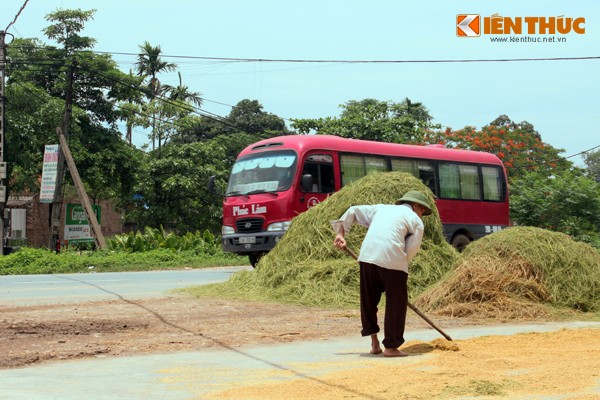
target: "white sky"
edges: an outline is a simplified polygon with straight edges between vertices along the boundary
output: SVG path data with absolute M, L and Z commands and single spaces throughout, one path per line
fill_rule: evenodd
M 49 24 L 43 16 L 57 9 L 97 9 L 94 20 L 87 23 L 83 35 L 97 38 L 96 51 L 137 53 L 144 40 L 161 47 L 165 55 L 277 59 L 374 60 L 441 60 L 582 57 L 600 57 L 600 3 L 596 0 L 501 0 L 444 0 L 414 1 L 382 0 L 359 1 L 353 0 L 172 0 L 167 2 L 147 0 L 30 0 L 17 21 L 8 31 L 16 37 L 37 37 L 49 43 L 40 31 Z M 225 62 L 183 59 L 168 59 L 178 64 L 185 85 L 203 94 L 206 100 L 203 109 L 224 116 L 231 108 L 214 102 L 232 105 L 245 98 L 258 99 L 267 111 L 285 118 L 314 118 L 340 115 L 339 105 L 348 101 L 369 98 L 399 102 L 406 97 L 427 106 L 436 123 L 458 129 L 471 124 L 479 128 L 504 113 L 517 123 L 525 120 L 535 125 L 546 143 L 565 150 L 562 156 L 569 156 L 600 145 L 600 132 L 597 126 L 600 86 L 600 60 L 462 63 L 314 64 L 252 62 Z M 477 38 L 461 38 L 456 35 L 456 14 L 478 14 L 483 17 L 497 14 L 508 17 L 585 17 L 585 34 L 556 35 L 567 39 L 561 43 L 492 43 L 488 34 Z M 0 30 L 8 26 L 25 0 L 2 0 Z M 135 61 L 135 56 L 115 55 L 114 59 L 127 72 Z M 147 141 L 144 131 L 136 131 L 133 140 L 139 145 Z M 161 76 L 163 83 L 178 84 L 177 74 Z M 581 157 L 573 157 L 572 161 L 581 166 Z

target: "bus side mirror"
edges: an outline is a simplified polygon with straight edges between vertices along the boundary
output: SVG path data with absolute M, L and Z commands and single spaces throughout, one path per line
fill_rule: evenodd
M 312 191 L 313 183 L 313 179 L 312 175 L 308 174 L 304 174 L 306 175 L 302 175 L 301 183 L 301 187 L 304 192 L 310 192 Z
M 208 185 L 207 188 L 209 193 L 214 193 L 215 189 L 215 182 L 216 176 L 210 176 L 208 181 Z

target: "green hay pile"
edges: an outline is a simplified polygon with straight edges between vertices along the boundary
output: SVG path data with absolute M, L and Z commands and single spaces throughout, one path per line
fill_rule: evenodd
M 236 273 L 228 282 L 197 289 L 196 294 L 226 294 L 230 297 L 257 300 L 285 302 L 324 307 L 357 307 L 359 303 L 359 278 L 357 262 L 346 253 L 333 246 L 334 233 L 329 221 L 338 219 L 351 205 L 372 204 L 392 204 L 407 191 L 418 190 L 427 194 L 431 204 L 435 204 L 433 194 L 421 181 L 411 175 L 397 172 L 371 174 L 343 188 L 323 202 L 294 218 L 289 230 L 273 250 L 262 258 L 254 271 Z M 436 207 L 431 216 L 424 217 L 425 231 L 423 247 L 410 266 L 409 287 L 413 296 L 445 274 L 454 262 L 458 254 L 443 238 L 442 227 Z M 349 248 L 357 254 L 367 229 L 354 225 L 346 237 Z
M 514 227 L 485 237 L 470 244 L 457 262 L 451 273 L 420 296 L 415 303 L 421 309 L 452 316 L 502 317 L 512 319 L 542 317 L 552 311 L 550 306 L 574 309 L 580 311 L 600 311 L 600 253 L 588 244 L 577 242 L 567 235 L 531 227 Z

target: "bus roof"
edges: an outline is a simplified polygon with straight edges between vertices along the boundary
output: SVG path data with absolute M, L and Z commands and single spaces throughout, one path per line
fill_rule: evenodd
M 446 148 L 440 145 L 412 145 L 350 139 L 332 135 L 289 135 L 275 137 L 257 142 L 245 148 L 238 156 L 243 156 L 263 151 L 285 149 L 292 149 L 302 153 L 312 150 L 327 150 L 343 152 L 404 157 L 438 160 L 455 161 L 501 165 L 501 161 L 496 155 L 485 152 L 455 149 Z

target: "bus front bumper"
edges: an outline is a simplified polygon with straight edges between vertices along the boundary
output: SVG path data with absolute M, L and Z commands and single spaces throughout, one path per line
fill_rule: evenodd
M 223 250 L 241 255 L 246 255 L 262 253 L 266 253 L 275 247 L 285 232 L 286 231 L 278 231 L 274 232 L 263 232 L 252 234 L 235 234 L 222 236 L 222 242 Z

